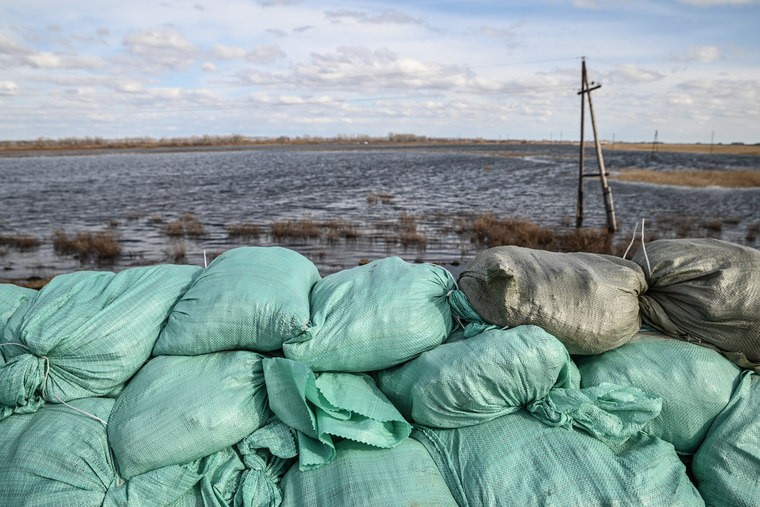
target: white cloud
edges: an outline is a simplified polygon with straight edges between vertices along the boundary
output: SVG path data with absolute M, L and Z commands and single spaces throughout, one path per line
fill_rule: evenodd
M 156 74 L 172 70 L 183 70 L 193 63 L 200 50 L 196 45 L 187 40 L 181 32 L 171 27 L 161 29 L 146 30 L 127 35 L 124 40 L 124 44 L 128 49 L 129 53 L 135 57 L 137 65 L 143 68 L 145 72 Z M 114 58 L 114 63 L 128 63 L 122 58 Z
M 206 72 L 214 73 L 218 72 L 218 68 L 216 66 L 213 62 L 206 62 L 201 65 L 201 69 Z
M 246 57 L 247 53 L 246 49 L 239 47 L 232 47 L 221 45 L 215 45 L 211 50 L 212 57 L 223 60 L 242 59 Z
M 45 69 L 72 69 L 95 70 L 103 68 L 105 64 L 101 58 L 89 56 L 66 56 L 50 53 L 35 53 L 37 54 L 26 55 L 22 60 L 31 67 Z
M 659 72 L 647 70 L 632 64 L 623 64 L 615 66 L 615 71 L 610 75 L 613 79 L 624 84 L 627 83 L 637 83 L 658 81 L 664 78 L 665 76 Z
M 719 47 L 714 45 L 707 45 L 703 46 L 690 47 L 685 55 L 681 55 L 673 58 L 674 61 L 682 61 L 687 62 L 696 61 L 700 61 L 704 63 L 710 63 L 716 61 L 725 59 Z
M 324 13 L 326 17 L 337 22 L 346 18 L 355 20 L 361 23 L 382 24 L 422 24 L 421 20 L 412 18 L 394 9 L 385 9 L 381 15 L 371 15 L 365 12 L 346 9 L 336 11 L 328 11 Z
M 18 86 L 15 82 L 9 81 L 0 81 L 0 95 L 15 95 L 18 91 Z
M 240 47 L 230 47 L 222 45 L 215 45 L 210 52 L 212 58 L 224 60 L 245 59 L 254 63 L 271 63 L 286 56 L 280 47 L 276 45 L 263 45 L 248 49 Z
M 5 55 L 23 55 L 31 53 L 31 51 L 6 35 L 0 32 L 0 54 Z

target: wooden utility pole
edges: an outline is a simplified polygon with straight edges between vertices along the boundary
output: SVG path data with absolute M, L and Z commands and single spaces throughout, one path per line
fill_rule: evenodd
M 578 93 L 581 97 L 581 127 L 580 150 L 579 179 L 578 199 L 576 219 L 576 227 L 581 228 L 584 216 L 583 211 L 583 186 L 585 177 L 600 177 L 604 202 L 606 213 L 608 230 L 613 233 L 617 230 L 612 195 L 606 179 L 607 174 L 605 168 L 595 120 L 592 97 L 590 92 L 601 87 L 601 84 L 590 83 L 595 86 L 589 86 L 584 57 L 582 63 L 581 89 Z M 599 174 L 585 174 L 584 169 L 584 152 L 585 148 L 584 127 L 585 120 L 584 115 L 586 97 L 588 102 L 594 136 L 596 155 L 599 170 Z

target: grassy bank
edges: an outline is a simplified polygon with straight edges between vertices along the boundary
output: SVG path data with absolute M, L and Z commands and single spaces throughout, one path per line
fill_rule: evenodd
M 609 179 L 615 179 L 623 181 L 643 182 L 660 185 L 699 187 L 717 186 L 729 188 L 745 188 L 760 187 L 760 171 L 742 170 L 730 170 L 724 171 L 704 170 L 670 171 L 655 171 L 647 169 L 621 169 L 619 175 L 611 175 Z

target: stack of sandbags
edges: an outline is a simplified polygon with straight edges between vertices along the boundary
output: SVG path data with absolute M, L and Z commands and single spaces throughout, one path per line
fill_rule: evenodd
M 730 360 L 744 368 L 760 368 L 760 251 L 718 239 L 694 239 L 655 240 L 638 249 L 632 260 L 645 270 L 649 288 L 640 298 L 641 311 L 644 321 L 670 335 L 686 341 L 705 342 L 717 347 Z
M 642 270 L 636 263 L 612 256 L 586 253 L 558 253 L 511 246 L 489 248 L 471 261 L 459 277 L 459 287 L 475 310 L 486 322 L 499 326 L 536 325 L 554 336 L 563 343 L 571 354 L 596 354 L 613 349 L 629 341 L 640 328 L 639 295 L 647 291 L 647 284 Z

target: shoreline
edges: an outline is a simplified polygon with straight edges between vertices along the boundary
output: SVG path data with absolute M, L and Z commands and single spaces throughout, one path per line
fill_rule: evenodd
M 96 153 L 112 151 L 145 151 L 160 150 L 183 151 L 249 149 L 258 147 L 285 146 L 304 148 L 344 147 L 348 146 L 372 148 L 443 146 L 579 146 L 579 142 L 567 141 L 489 140 L 477 139 L 432 139 L 391 141 L 387 139 L 358 139 L 311 141 L 303 140 L 259 139 L 229 142 L 224 140 L 217 142 L 202 140 L 177 140 L 169 139 L 152 141 L 136 140 L 119 140 L 90 143 L 85 140 L 80 143 L 70 143 L 66 141 L 0 141 L 0 156 L 9 156 L 27 154 L 51 154 Z M 745 144 L 658 143 L 602 141 L 602 151 L 632 151 L 671 152 L 760 156 L 760 143 L 751 145 Z M 593 148 L 595 143 L 588 141 L 584 144 L 588 148 Z

